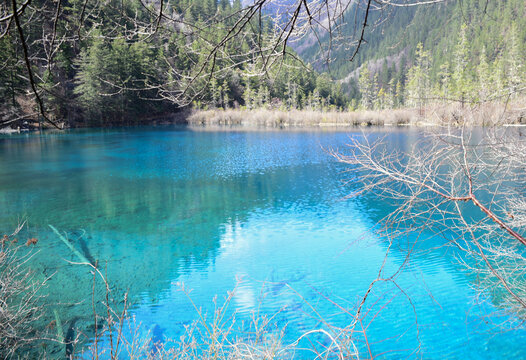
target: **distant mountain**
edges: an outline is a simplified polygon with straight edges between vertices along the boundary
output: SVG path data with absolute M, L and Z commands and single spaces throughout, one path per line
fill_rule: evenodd
M 295 46 L 295 50 L 318 70 L 328 71 L 334 79 L 348 79 L 357 77 L 357 69 L 367 62 L 372 73 L 394 66 L 399 70 L 400 66 L 408 66 L 413 62 L 416 47 L 420 42 L 431 54 L 431 77 L 437 76 L 440 66 L 450 57 L 457 43 L 462 24 L 467 25 L 467 38 L 469 39 L 471 62 L 476 65 L 481 49 L 485 46 L 489 61 L 493 61 L 503 49 L 505 38 L 512 24 L 516 24 L 522 51 L 526 40 L 526 0 L 464 0 L 460 1 L 450 0 L 442 3 L 409 7 L 391 7 L 382 12 L 372 11 L 365 35 L 366 40 L 353 62 L 348 61 L 354 48 L 349 45 L 349 38 L 360 29 L 361 22 L 355 22 L 355 15 L 358 11 L 358 19 L 362 18 L 364 10 L 355 10 L 356 5 L 349 9 L 347 15 L 339 30 L 342 41 L 333 40 L 333 45 L 330 51 L 330 63 L 326 62 L 329 39 L 328 34 L 322 34 L 322 49 L 312 36 L 303 39 L 302 43 Z M 373 25 L 385 19 L 380 25 Z M 364 0 L 360 0 L 363 8 Z

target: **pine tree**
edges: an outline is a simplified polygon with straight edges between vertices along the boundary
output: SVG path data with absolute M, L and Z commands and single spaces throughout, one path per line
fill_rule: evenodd
M 229 108 L 230 98 L 229 94 L 230 90 L 229 84 L 227 80 L 225 80 L 222 85 L 221 88 L 222 105 L 224 109 L 228 109 Z
M 422 43 L 418 43 L 415 55 L 415 63 L 408 71 L 406 88 L 408 103 L 412 106 L 416 106 L 421 107 L 425 105 L 430 93 L 430 80 L 429 76 L 430 62 L 430 56 L 429 52 L 424 50 Z
M 264 107 L 267 109 L 270 103 L 270 92 L 268 87 L 267 86 L 263 86 L 259 89 L 262 91 L 262 102 Z
M 482 101 L 485 101 L 488 97 L 490 93 L 491 79 L 490 67 L 487 60 L 486 49 L 484 45 L 480 54 L 479 64 L 477 68 L 478 84 L 478 90 L 479 96 Z
M 517 27 L 515 23 L 513 23 L 510 30 L 508 38 L 506 50 L 507 50 L 506 63 L 507 61 L 507 76 L 510 93 L 515 94 L 518 89 L 522 84 L 524 80 L 524 73 L 523 64 L 524 60 L 520 46 Z
M 361 95 L 360 108 L 367 110 L 372 109 L 374 96 L 373 83 L 371 82 L 370 73 L 367 65 L 364 65 L 360 71 L 358 84 Z
M 396 84 L 396 89 L 395 94 L 397 106 L 401 106 L 405 105 L 404 89 L 401 81 L 399 79 Z
M 449 61 L 447 61 L 440 65 L 440 69 L 438 75 L 438 81 L 439 91 L 438 95 L 443 99 L 444 102 L 448 102 L 451 95 L 451 82 L 450 65 Z
M 495 60 L 492 66 L 493 70 L 491 80 L 492 88 L 496 93 L 500 95 L 506 86 L 506 70 L 505 63 L 499 54 Z
M 219 85 L 215 76 L 214 75 L 210 81 L 209 88 L 210 89 L 211 101 L 210 105 L 214 108 L 216 108 L 220 107 L 221 101 L 221 89 Z
M 232 6 L 233 11 L 236 12 L 240 11 L 242 8 L 241 0 L 234 0 Z
M 289 78 L 286 85 L 286 90 L 285 95 L 287 102 L 287 108 L 290 109 L 296 109 L 297 107 L 297 85 L 295 82 L 291 81 L 290 76 Z
M 243 98 L 246 108 L 250 110 L 252 109 L 254 105 L 253 102 L 253 92 L 250 86 L 250 82 L 248 80 L 245 87 L 245 90 L 243 94 Z
M 455 68 L 452 77 L 454 84 L 454 94 L 463 105 L 467 99 L 470 92 L 469 69 L 468 67 L 469 63 L 469 48 L 467 40 L 467 24 L 462 24 L 458 41 L 454 51 Z
M 263 105 L 263 95 L 262 88 L 261 86 L 256 90 L 254 92 L 255 94 L 253 103 L 255 108 L 261 108 Z
M 384 93 L 379 82 L 379 75 L 380 74 L 376 73 L 373 77 L 373 109 L 378 110 L 382 109 L 382 106 L 380 96 L 384 97 Z
M 229 0 L 220 0 L 219 3 L 219 8 L 223 11 L 225 12 L 229 10 L 231 5 Z
M 379 110 L 383 110 L 386 107 L 388 99 L 388 95 L 382 86 L 379 91 L 377 95 L 375 103 L 376 103 L 375 108 L 375 109 Z
M 318 90 L 319 89 L 315 88 L 312 94 L 310 106 L 312 110 L 316 111 L 320 111 L 322 106 L 321 101 L 320 95 Z
M 387 101 L 386 102 L 386 106 L 391 109 L 393 109 L 397 107 L 398 106 L 397 102 L 396 89 L 396 82 L 394 78 L 393 78 L 389 81 L 388 85 L 386 97 Z
M 109 92 L 105 83 L 101 80 L 107 72 L 107 67 L 109 56 L 109 52 L 102 37 L 94 36 L 94 39 L 90 46 L 82 53 L 78 64 L 79 68 L 76 78 L 77 86 L 73 92 L 78 95 L 78 99 L 84 109 L 88 112 L 88 116 L 93 116 L 97 117 L 101 116 L 107 99 L 104 94 Z

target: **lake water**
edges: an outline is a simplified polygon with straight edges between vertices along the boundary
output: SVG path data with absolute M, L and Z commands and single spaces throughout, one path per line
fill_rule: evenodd
M 52 321 L 56 311 L 65 329 L 72 328 L 88 337 L 93 335 L 92 278 L 86 266 L 71 264 L 81 260 L 50 228 L 51 224 L 89 261 L 96 262 L 106 272 L 116 304 L 127 291 L 132 305 L 129 312 L 142 324 L 142 335 L 153 329 L 159 339 L 178 339 L 184 332 L 184 326 L 197 319 L 197 312 L 180 288 L 183 282 L 195 304 L 210 313 L 214 310 L 213 296 L 221 303 L 229 290 L 236 290 L 227 312 L 248 320 L 253 312 L 275 316 L 275 327 L 286 327 L 284 342 L 291 342 L 310 329 L 327 327 L 317 316 L 334 325 L 344 327 L 353 320 L 342 308 L 352 312 L 383 263 L 388 242 L 374 234 L 374 225 L 396 205 L 368 195 L 345 200 L 352 188 L 343 184 L 351 175 L 326 152 L 330 148 L 344 150 L 349 137 L 360 133 L 357 129 L 344 132 L 300 131 L 199 131 L 175 127 L 158 127 L 4 136 L 0 138 L 0 230 L 9 234 L 22 218 L 28 221 L 19 238 L 38 237 L 32 265 L 40 279 L 53 275 L 45 290 L 50 307 L 45 322 Z M 499 310 L 497 300 L 475 301 L 474 278 L 464 270 L 452 248 L 435 248 L 441 239 L 429 239 L 421 243 L 397 281 L 404 294 L 391 282 L 376 285 L 364 308 L 370 311 L 363 321 L 372 354 L 382 358 L 419 357 L 427 359 L 526 359 L 526 331 L 509 329 L 518 319 Z M 419 135 L 418 130 L 379 130 L 373 134 L 386 135 L 392 150 L 405 150 Z M 405 252 L 394 247 L 387 259 L 385 273 L 394 272 L 404 261 Z M 357 335 L 356 342 L 363 358 L 369 356 L 363 336 Z M 105 292 L 99 282 L 94 297 L 99 302 Z M 63 357 L 63 348 L 52 349 L 53 356 Z M 312 358 L 308 354 L 298 352 L 295 358 Z M 499 324 L 512 324 L 503 328 Z

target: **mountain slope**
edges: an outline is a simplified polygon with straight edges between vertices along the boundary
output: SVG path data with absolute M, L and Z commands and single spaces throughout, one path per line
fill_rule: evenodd
M 516 24 L 521 51 L 526 40 L 526 2 L 522 0 L 489 1 L 485 0 L 465 0 L 461 1 L 447 1 L 439 4 L 385 9 L 383 11 L 373 10 L 370 16 L 370 26 L 366 29 L 365 38 L 368 43 L 364 43 L 354 61 L 350 63 L 349 59 L 354 48 L 348 45 L 350 37 L 356 39 L 356 34 L 361 24 L 354 21 L 356 11 L 360 20 L 364 10 L 349 9 L 347 17 L 340 30 L 341 41 L 333 41 L 330 57 L 330 67 L 318 59 L 325 59 L 327 48 L 320 49 L 317 43 L 305 43 L 297 47 L 302 57 L 316 68 L 328 72 L 336 79 L 344 79 L 364 64 L 376 62 L 378 66 L 373 66 L 372 73 L 382 71 L 382 66 L 385 59 L 390 67 L 395 57 L 398 69 L 401 61 L 408 66 L 413 63 L 415 51 L 420 42 L 431 54 L 431 77 L 435 78 L 440 70 L 440 65 L 450 59 L 458 41 L 462 23 L 467 25 L 466 32 L 470 47 L 470 64 L 477 65 L 481 50 L 486 47 L 488 61 L 493 61 L 502 52 L 512 24 Z M 322 43 L 328 44 L 328 35 L 324 34 Z M 371 25 L 383 21 L 380 25 Z

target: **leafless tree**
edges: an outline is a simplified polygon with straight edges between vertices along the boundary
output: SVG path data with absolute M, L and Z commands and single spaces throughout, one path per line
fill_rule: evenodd
M 374 140 L 368 135 L 352 137 L 346 152 L 332 152 L 338 160 L 349 165 L 349 171 L 353 173 L 358 191 L 351 195 L 367 192 L 371 192 L 397 205 L 396 209 L 381 221 L 381 232 L 390 239 L 404 237 L 413 232 L 425 231 L 432 234 L 428 239 L 443 239 L 438 247 L 453 247 L 459 250 L 459 259 L 473 275 L 475 288 L 479 290 L 480 299 L 490 299 L 498 308 L 518 314 L 523 320 L 526 313 L 526 259 L 525 254 L 526 212 L 524 195 L 526 175 L 526 164 L 525 160 L 526 142 L 522 129 L 498 126 L 483 128 L 474 128 L 468 119 L 461 127 L 451 126 L 424 131 L 408 151 L 392 151 L 383 140 Z M 411 244 L 401 249 L 409 255 L 416 249 Z

